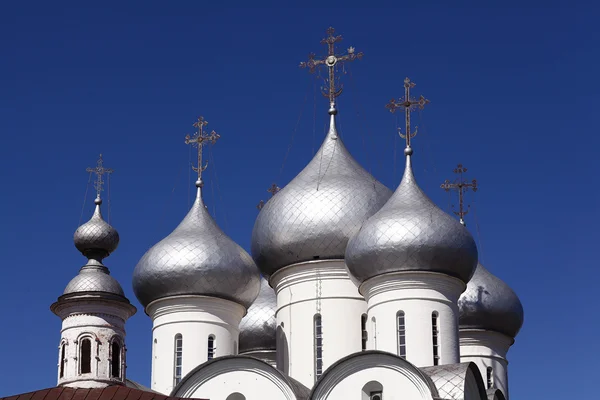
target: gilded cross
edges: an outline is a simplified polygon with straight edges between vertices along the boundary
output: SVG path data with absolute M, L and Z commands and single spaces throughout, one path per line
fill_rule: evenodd
M 187 135 L 185 138 L 185 143 L 190 144 L 198 148 L 198 156 L 197 167 L 193 166 L 192 165 L 192 169 L 198 173 L 198 181 L 201 186 L 202 183 L 202 172 L 208 167 L 208 161 L 203 167 L 202 160 L 203 146 L 207 144 L 215 144 L 220 137 L 214 130 L 209 134 L 204 134 L 204 128 L 208 123 L 201 115 L 196 122 L 192 125 L 198 130 L 193 136 Z
M 336 97 L 337 97 L 344 91 L 342 86 L 337 87 L 335 80 L 335 71 L 334 69 L 337 64 L 341 64 L 347 61 L 353 61 L 357 59 L 361 59 L 364 56 L 362 52 L 356 52 L 354 47 L 349 47 L 347 50 L 347 54 L 335 54 L 335 43 L 342 41 L 342 35 L 334 36 L 335 30 L 331 26 L 326 30 L 327 37 L 321 40 L 321 44 L 327 45 L 328 49 L 328 56 L 323 59 L 315 59 L 316 55 L 314 53 L 310 53 L 308 57 L 308 61 L 299 63 L 301 68 L 308 68 L 311 73 L 314 73 L 316 69 L 319 65 L 326 65 L 328 68 L 328 79 L 329 87 L 322 90 L 323 95 L 329 98 L 330 104 L 334 102 Z
M 97 178 L 94 184 L 97 194 L 97 199 L 100 199 L 103 188 L 104 182 L 102 178 L 103 174 L 110 174 L 115 171 L 112 169 L 103 167 L 103 161 L 102 154 L 100 154 L 95 168 L 88 167 L 85 172 L 95 173 Z
M 421 109 L 430 102 L 421 95 L 419 99 L 412 98 L 410 94 L 410 89 L 414 87 L 415 83 L 411 82 L 407 76 L 404 81 L 405 95 L 397 100 L 392 99 L 386 106 L 393 114 L 397 108 L 404 108 L 405 112 L 405 134 L 403 134 L 399 128 L 399 134 L 401 137 L 406 139 L 406 144 L 407 148 L 410 148 L 410 144 L 411 138 L 415 137 L 419 128 L 417 126 L 413 132 L 411 132 L 410 114 L 417 107 Z
M 466 226 L 466 224 L 464 220 L 464 216 L 468 213 L 469 205 L 465 210 L 464 205 L 464 193 L 470 189 L 474 192 L 478 191 L 477 190 L 477 182 L 474 178 L 470 183 L 465 181 L 463 178 L 463 173 L 467 172 L 467 168 L 464 168 L 462 164 L 458 164 L 457 167 L 452 171 L 460 176 L 452 183 L 448 180 L 441 184 L 441 188 L 448 192 L 448 191 L 452 189 L 457 190 L 459 197 L 459 211 L 453 211 L 460 219 L 460 223 Z
M 274 182 L 267 190 L 267 192 L 271 193 L 271 197 L 274 197 L 281 189 L 282 188 L 278 187 Z M 257 204 L 257 209 L 260 210 L 264 207 L 265 202 L 262 200 L 261 199 L 258 205 Z

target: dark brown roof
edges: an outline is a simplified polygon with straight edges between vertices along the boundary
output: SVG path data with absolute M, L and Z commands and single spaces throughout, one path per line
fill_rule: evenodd
M 179 398 L 171 397 L 156 393 L 144 391 L 134 388 L 119 386 L 109 386 L 111 387 L 89 389 L 79 388 L 57 387 L 40 390 L 33 392 L 16 395 L 8 397 L 0 398 L 0 400 L 168 400 L 175 400 Z

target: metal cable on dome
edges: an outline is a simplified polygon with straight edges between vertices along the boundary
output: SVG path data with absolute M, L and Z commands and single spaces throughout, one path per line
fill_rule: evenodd
M 212 169 L 210 170 L 214 170 L 214 176 L 215 184 L 217 188 L 217 193 L 219 197 L 219 201 L 223 204 L 222 192 L 221 194 L 220 188 L 217 171 L 216 164 L 213 157 L 212 148 L 210 148 L 209 151 L 209 159 L 212 165 Z M 226 211 L 223 211 L 223 215 L 225 227 L 226 230 L 229 231 L 228 224 L 228 220 Z M 225 207 L 222 207 L 223 210 L 225 210 Z M 213 201 L 213 203 L 216 203 L 216 202 Z M 213 197 L 214 199 L 214 195 L 213 193 Z M 215 213 L 215 217 L 216 219 L 216 215 Z
M 477 196 L 476 194 L 474 195 L 475 199 L 473 201 L 473 214 L 475 221 L 477 238 L 478 242 L 478 257 L 481 263 L 485 265 L 485 261 L 483 255 L 484 254 L 481 237 L 479 223 L 476 210 L 477 210 L 476 203 L 477 205 Z
M 162 211 L 161 216 L 158 221 L 158 230 L 161 230 L 162 226 L 166 213 L 167 210 L 170 204 L 173 197 L 174 192 L 183 172 L 184 168 L 189 167 L 189 165 L 187 164 L 183 164 L 176 177 L 171 193 L 165 203 Z
M 88 192 L 89 187 L 91 182 L 92 172 L 90 172 L 88 181 L 86 185 L 86 189 L 85 191 L 84 198 L 81 211 L 79 220 L 77 228 L 78 227 L 81 225 L 81 222 L 85 206 Z
M 110 178 L 111 174 L 107 174 L 107 207 L 108 221 L 109 225 L 111 221 L 111 204 L 110 185 Z
M 293 145 L 294 139 L 298 129 L 308 97 L 309 90 L 310 88 L 310 84 L 307 89 L 303 103 L 300 109 L 300 112 L 294 129 L 291 136 L 290 141 L 283 160 L 278 176 L 277 181 L 281 181 L 281 177 L 288 157 L 290 152 Z

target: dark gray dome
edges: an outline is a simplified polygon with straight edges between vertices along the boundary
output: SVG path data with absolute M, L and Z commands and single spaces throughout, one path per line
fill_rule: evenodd
M 172 233 L 148 250 L 136 266 L 133 275 L 133 289 L 140 303 L 145 307 L 151 302 L 160 298 L 178 295 L 201 295 L 218 297 L 236 302 L 247 308 L 252 304 L 260 291 L 260 274 L 251 257 L 219 228 L 206 209 L 198 188 L 198 195 L 191 209 L 179 225 Z
M 77 229 L 74 235 L 74 242 L 77 249 L 87 257 L 90 252 L 99 253 L 102 259 L 107 256 L 115 250 L 119 243 L 119 234 L 113 227 L 103 220 L 100 208 L 101 201 L 98 197 L 95 202 L 96 206 L 95 211 L 91 219 Z
M 520 300 L 511 288 L 500 279 L 492 274 L 479 263 L 474 274 L 468 283 L 467 288 L 460 297 L 458 301 L 459 311 L 459 321 L 460 329 L 478 329 L 489 330 L 502 333 L 512 338 L 516 337 L 524 322 L 524 311 Z
M 108 274 L 108 270 L 104 271 L 99 268 L 89 268 L 84 267 L 77 276 L 72 279 L 64 290 L 63 295 L 88 292 L 101 292 L 119 295 L 125 297 L 123 290 L 118 281 Z
M 332 107 L 329 132 L 320 148 L 308 165 L 287 185 L 265 204 L 257 217 L 252 234 L 252 255 L 264 275 L 268 277 L 281 268 L 295 263 L 317 259 L 343 259 L 348 239 L 357 232 L 364 221 L 378 210 L 391 195 L 391 191 L 360 166 L 347 150 L 337 133 L 335 123 L 335 109 Z
M 418 186 L 412 172 L 411 159 L 412 150 L 408 147 L 405 152 L 407 156 L 406 167 L 403 178 L 399 186 L 387 203 L 374 215 L 365 222 L 358 233 L 349 242 L 346 251 L 346 262 L 349 272 L 359 284 L 372 277 L 390 272 L 407 271 L 429 271 L 447 274 L 468 282 L 477 264 L 478 254 L 474 240 L 468 230 L 457 221 L 437 207 Z
M 276 296 L 275 291 L 269 285 L 268 281 L 261 279 L 261 287 L 260 292 L 253 304 L 249 308 L 246 315 L 241 321 L 240 325 L 239 344 L 239 353 L 261 350 L 276 350 L 276 320 L 275 315 L 277 307 Z

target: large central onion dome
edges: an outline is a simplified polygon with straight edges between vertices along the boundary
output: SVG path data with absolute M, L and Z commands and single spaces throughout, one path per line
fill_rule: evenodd
M 268 277 L 281 268 L 295 263 L 318 259 L 343 259 L 346 246 L 350 237 L 357 232 L 364 221 L 378 210 L 391 195 L 391 191 L 360 166 L 347 150 L 337 133 L 335 123 L 336 110 L 332 103 L 329 131 L 322 145 L 310 163 L 287 185 L 266 203 L 258 215 L 252 234 L 252 255 L 264 275 Z
M 523 325 L 524 317 L 524 312 L 521 302 L 513 290 L 504 282 L 479 264 L 465 290 L 458 300 L 460 329 L 482 329 L 502 333 L 514 339 Z
M 466 228 L 436 206 L 418 186 L 414 177 L 411 164 L 412 149 L 408 146 L 405 150 L 406 158 L 406 168 L 400 185 L 386 204 L 362 226 L 359 233 L 351 239 L 346 250 L 346 263 L 350 273 L 359 283 L 378 275 L 391 272 L 408 271 L 426 271 L 443 273 L 458 278 L 467 283 L 477 266 L 478 254 L 474 239 Z
M 267 351 L 276 349 L 276 320 L 275 315 L 277 306 L 275 291 L 269 285 L 265 279 L 261 279 L 261 288 L 258 296 L 252 305 L 248 310 L 246 316 L 240 321 L 239 344 L 239 354 L 257 351 Z
M 201 196 L 201 181 L 197 181 L 198 192 L 197 197 L 191 209 L 176 229 L 169 235 L 147 251 L 135 268 L 133 276 L 133 288 L 136 296 L 144 307 L 155 300 L 166 297 L 180 295 L 199 295 L 217 297 L 233 301 L 248 308 L 258 295 L 260 288 L 260 274 L 251 257 L 219 228 L 206 209 Z

